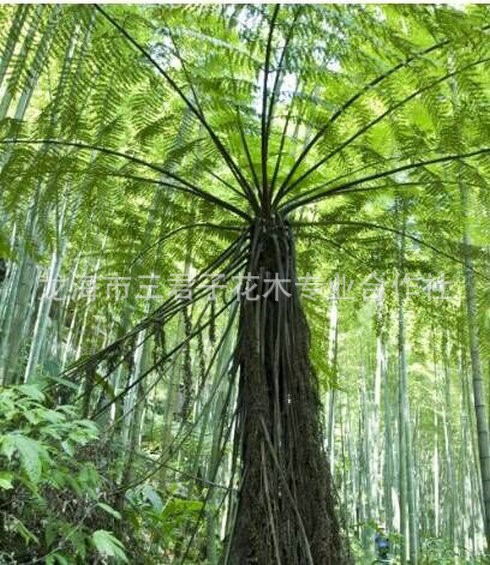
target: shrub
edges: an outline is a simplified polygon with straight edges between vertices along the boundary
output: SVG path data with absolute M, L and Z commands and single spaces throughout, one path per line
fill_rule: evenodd
M 113 533 L 121 516 L 109 503 L 107 482 L 98 471 L 92 455 L 97 446 L 98 430 L 94 423 L 85 419 L 79 419 L 73 406 L 65 405 L 51 408 L 43 391 L 36 385 L 0 387 L 0 563 L 37 562 L 54 564 L 107 562 L 107 557 L 116 562 L 128 562 L 122 542 Z

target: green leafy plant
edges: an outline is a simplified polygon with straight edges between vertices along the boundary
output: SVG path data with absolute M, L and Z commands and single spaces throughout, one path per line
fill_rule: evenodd
M 85 419 L 79 419 L 73 406 L 64 405 L 51 408 L 45 395 L 35 384 L 0 388 L 0 527 L 2 534 L 0 545 L 0 557 L 8 562 L 8 558 L 23 561 L 40 559 L 49 564 L 78 562 L 90 558 L 96 560 L 108 555 L 119 562 L 127 562 L 123 545 L 113 534 L 97 525 L 116 523 L 122 516 L 105 501 L 104 482 L 94 463 L 93 454 L 99 434 L 95 423 Z

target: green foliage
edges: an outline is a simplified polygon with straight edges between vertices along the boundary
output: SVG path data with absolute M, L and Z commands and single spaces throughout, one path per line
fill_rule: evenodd
M 446 539 L 438 537 L 423 539 L 420 554 L 420 565 L 451 565 L 458 561 L 464 562 L 467 565 L 484 565 L 489 562 L 489 558 L 486 554 L 476 558 L 471 556 L 471 552 L 464 548 L 452 548 Z
M 177 482 L 167 484 L 167 489 L 166 493 L 159 493 L 150 483 L 144 483 L 127 491 L 126 498 L 129 503 L 124 512 L 124 519 L 128 521 L 136 538 L 147 540 L 146 558 L 148 563 L 169 561 L 174 558 L 182 558 L 185 553 L 189 534 L 204 509 L 204 504 L 202 500 L 185 497 L 185 483 Z M 202 547 L 205 542 L 199 532 L 193 549 L 188 553 L 187 558 L 192 563 L 203 563 Z
M 62 405 L 52 408 L 47 397 L 35 384 L 0 388 L 0 497 L 2 512 L 0 528 L 3 532 L 0 557 L 9 563 L 9 555 L 23 561 L 41 559 L 47 563 L 73 563 L 93 558 L 98 554 L 111 556 L 119 562 L 127 562 L 123 545 L 111 533 L 101 529 L 91 531 L 96 525 L 120 520 L 120 514 L 104 501 L 104 482 L 93 462 L 93 450 L 97 448 L 99 434 L 94 422 L 78 418 L 74 406 Z
M 113 557 L 118 562 L 129 563 L 124 552 L 124 548 L 122 544 L 112 533 L 105 530 L 97 530 L 91 534 L 91 541 L 98 553 L 106 557 Z

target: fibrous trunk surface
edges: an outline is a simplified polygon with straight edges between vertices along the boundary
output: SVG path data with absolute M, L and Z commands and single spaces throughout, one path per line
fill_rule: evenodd
M 229 561 L 234 564 L 256 563 L 262 565 L 277 563 L 288 565 L 339 565 L 350 562 L 336 514 L 336 501 L 328 464 L 323 448 L 320 411 L 316 376 L 309 359 L 309 331 L 300 303 L 296 281 L 293 238 L 287 225 L 279 219 L 272 223 L 259 222 L 254 229 L 246 283 L 252 290 L 242 297 L 238 356 L 240 364 L 239 422 L 238 431 L 243 465 L 236 518 Z

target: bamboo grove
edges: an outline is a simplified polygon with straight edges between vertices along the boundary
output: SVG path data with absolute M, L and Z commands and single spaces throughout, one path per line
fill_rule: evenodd
M 35 5 L 0 6 L 0 563 L 199 563 L 313 565 L 371 564 L 376 558 L 374 537 L 382 524 L 390 539 L 390 563 L 485 563 L 490 537 L 489 336 L 490 224 L 489 173 L 490 13 L 487 6 L 290 4 L 192 5 Z

